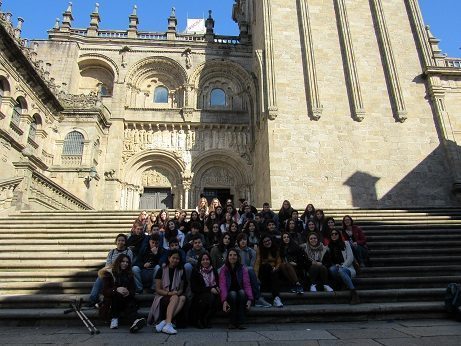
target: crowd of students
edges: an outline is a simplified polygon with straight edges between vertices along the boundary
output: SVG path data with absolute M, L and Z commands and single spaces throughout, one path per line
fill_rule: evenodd
M 185 211 L 177 210 L 173 219 L 169 219 L 167 211 L 163 210 L 156 214 L 143 211 L 135 221 L 129 235 L 119 234 L 116 238 L 116 248 L 109 252 L 105 266 L 99 273 L 90 295 L 90 305 L 99 307 L 101 316 L 111 321 L 110 328 L 118 328 L 119 318 L 124 317 L 132 322 L 130 332 L 136 332 L 147 324 L 154 324 L 157 332 L 176 334 L 176 326 L 187 325 L 191 320 L 198 328 L 208 328 L 215 313 L 220 309 L 229 315 L 229 329 L 244 329 L 245 312 L 253 305 L 259 307 L 284 307 L 279 293 L 284 290 L 303 295 L 305 287 L 311 292 L 350 289 L 350 304 L 360 303 L 353 281 L 358 270 L 367 264 L 368 253 L 365 235 L 349 215 L 343 217 L 341 227 L 337 227 L 335 219 L 325 216 L 322 210 L 308 204 L 301 216 L 286 199 L 277 213 L 272 211 L 269 204 L 265 203 L 260 211 L 243 199 L 238 210 L 229 199 L 223 206 L 216 197 L 209 205 L 204 196 L 189 217 Z M 145 291 L 155 294 L 147 321 L 136 317 L 136 306 L 135 295 Z M 260 293 L 271 292 L 271 304 Z

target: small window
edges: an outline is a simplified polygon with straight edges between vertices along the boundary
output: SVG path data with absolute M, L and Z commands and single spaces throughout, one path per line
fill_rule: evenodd
M 72 131 L 66 135 L 63 145 L 63 151 L 62 155 L 71 156 L 82 156 L 83 152 L 84 144 L 84 138 L 82 134 L 80 132 L 76 131 Z
M 28 138 L 33 141 L 35 141 L 36 133 L 38 125 L 38 122 L 35 116 L 34 116 L 33 120 L 30 126 Z
M 154 95 L 154 103 L 168 103 L 168 90 L 167 88 L 162 86 L 159 86 L 155 88 Z
M 211 91 L 210 100 L 210 106 L 214 107 L 217 106 L 226 106 L 226 95 L 223 89 L 216 88 Z
M 103 85 L 100 86 L 100 91 L 99 89 L 100 96 L 110 96 L 109 90 L 107 86 L 103 84 Z
M 13 109 L 12 117 L 11 122 L 13 124 L 18 126 L 20 122 L 20 118 L 22 113 L 22 108 L 20 104 L 16 104 Z

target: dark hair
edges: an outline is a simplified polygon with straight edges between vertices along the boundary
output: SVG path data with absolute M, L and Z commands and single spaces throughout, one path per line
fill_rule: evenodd
M 115 239 L 115 243 L 116 243 L 119 237 L 123 237 L 125 241 L 125 243 L 127 242 L 128 238 L 126 235 L 126 234 L 121 233 L 117 235 Z
M 128 259 L 129 264 L 128 265 L 127 269 L 125 270 L 129 277 L 132 277 L 133 275 L 131 267 L 132 262 L 131 261 L 130 257 L 125 254 L 120 254 L 115 260 L 112 265 L 112 272 L 115 278 L 116 277 L 117 278 L 121 273 L 122 272 L 121 267 L 121 263 L 125 258 Z
M 192 229 L 193 228 L 194 228 L 200 231 L 201 227 L 199 222 L 192 222 L 190 226 L 191 231 Z
M 325 220 L 325 224 L 328 224 L 329 221 L 333 221 L 334 224 L 335 222 L 335 221 L 333 217 L 329 217 Z
M 179 240 L 175 237 L 171 237 L 173 238 L 167 239 L 168 240 L 168 244 L 170 245 L 174 243 L 175 243 L 179 244 Z
M 223 252 L 228 249 L 233 247 L 232 240 L 232 236 L 228 233 L 223 233 L 221 237 L 218 245 L 218 249 L 222 252 Z M 223 243 L 224 237 L 225 237 L 228 236 L 230 241 L 228 245 L 226 245 Z
M 210 254 L 206 251 L 202 253 L 201 253 L 198 258 L 197 263 L 197 267 L 199 270 L 202 266 L 201 263 L 203 258 L 205 255 L 209 258 L 210 262 L 210 266 L 211 264 L 211 258 Z M 216 279 L 218 279 L 217 277 Z
M 193 236 L 191 240 L 193 241 L 191 242 L 193 242 L 198 239 L 199 240 L 203 243 L 201 236 L 198 234 L 197 234 Z
M 269 235 L 266 235 L 268 234 L 262 236 L 260 240 L 259 249 L 261 257 L 261 259 L 266 259 L 270 253 L 272 257 L 275 258 L 280 255 L 279 254 L 279 250 L 277 245 L 273 238 Z M 264 240 L 268 238 L 271 240 L 271 247 L 269 248 L 265 247 L 264 244 Z
M 151 235 L 151 239 L 149 240 L 156 241 L 160 242 L 160 236 L 159 234 L 155 234 L 155 233 Z
M 287 255 L 285 254 L 289 251 L 287 250 L 295 250 L 298 246 L 298 244 L 294 241 L 289 233 L 290 232 L 284 231 L 281 235 L 281 240 L 280 250 L 280 254 Z M 289 243 L 288 244 L 284 243 L 283 238 L 284 235 L 288 235 L 289 239 Z
M 351 226 L 355 225 L 354 224 L 354 222 L 351 216 L 349 215 L 345 215 L 342 220 L 342 225 L 343 229 L 344 229 L 348 228 L 345 225 L 345 224 L 344 220 L 347 218 L 349 218 L 351 221 Z
M 238 250 L 232 247 L 233 248 L 228 249 L 226 256 L 225 263 L 225 264 L 229 269 L 231 266 L 229 262 L 229 256 L 230 252 L 235 252 L 237 255 L 237 260 L 236 267 L 240 267 L 241 265 L 241 258 L 240 254 Z
M 270 208 L 270 204 L 268 202 L 264 202 L 263 204 L 263 208 L 265 206 L 269 206 Z
M 173 255 L 177 254 L 180 260 L 178 265 L 177 268 L 182 268 L 183 262 L 182 264 L 182 259 L 180 251 L 177 249 L 172 249 L 174 250 L 169 250 L 167 256 L 168 260 L 166 264 L 167 264 L 168 267 L 169 261 L 169 257 L 170 259 Z
M 239 244 L 239 243 L 242 239 L 247 240 L 248 238 L 246 234 L 244 233 L 239 233 L 237 236 L 236 241 L 238 246 Z

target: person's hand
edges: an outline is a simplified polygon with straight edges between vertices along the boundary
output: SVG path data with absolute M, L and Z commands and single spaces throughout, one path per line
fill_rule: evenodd
M 116 290 L 118 293 L 125 297 L 129 295 L 129 291 L 124 287 L 118 287 Z
M 278 269 L 276 267 L 273 267 L 272 271 L 274 272 Z
M 219 292 L 217 288 L 213 288 L 210 290 L 212 294 L 216 295 L 220 293 Z
M 297 266 L 297 263 L 295 262 L 289 262 L 289 264 L 291 264 L 293 266 Z
M 246 304 L 246 310 L 250 310 L 251 306 L 251 302 L 249 299 Z
M 223 304 L 223 311 L 227 313 L 228 312 L 229 312 L 231 308 L 230 307 L 230 306 L 226 300 Z
M 151 263 L 150 262 L 146 262 L 144 265 L 144 268 L 150 268 L 151 267 Z
M 357 247 L 358 243 L 357 245 L 357 242 L 353 242 L 353 246 L 356 247 Z
M 151 251 L 154 255 L 157 255 L 158 251 L 158 247 L 153 247 L 152 246 Z
M 175 295 L 179 295 L 178 292 L 179 291 L 171 291 L 170 294 L 171 296 Z

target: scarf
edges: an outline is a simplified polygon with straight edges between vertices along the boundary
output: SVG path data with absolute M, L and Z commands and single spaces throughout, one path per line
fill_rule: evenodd
M 213 268 L 211 265 L 208 269 L 201 267 L 199 271 L 202 276 L 203 279 L 206 287 L 214 287 L 217 285 L 214 273 Z
M 318 245 L 316 246 L 311 246 L 309 243 L 307 246 L 307 254 L 310 260 L 311 259 L 312 261 L 321 262 L 322 262 L 324 251 L 324 246 L 322 242 L 318 242 Z

